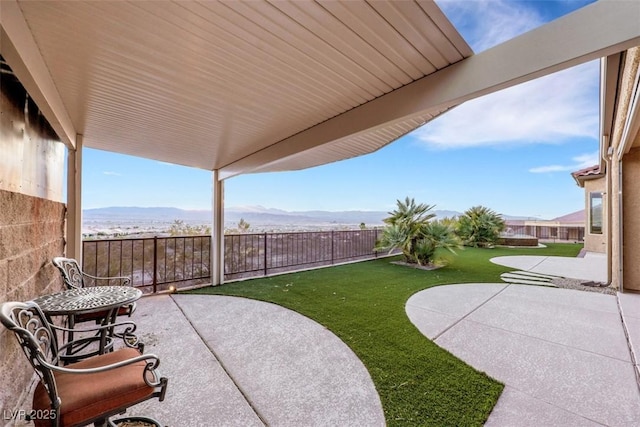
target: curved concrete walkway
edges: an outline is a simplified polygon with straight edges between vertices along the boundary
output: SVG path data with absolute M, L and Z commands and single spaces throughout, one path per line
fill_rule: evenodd
M 640 393 L 636 375 L 637 370 L 627 337 L 640 339 L 640 295 L 622 294 L 616 296 L 573 290 L 523 285 L 495 284 L 465 284 L 433 287 L 414 294 L 405 305 L 408 317 L 425 336 L 477 369 L 504 383 L 505 388 L 486 425 L 493 426 L 640 426 Z M 625 333 L 621 315 L 629 328 Z
M 323 326 L 297 313 L 273 304 L 243 298 L 199 295 L 162 295 L 142 298 L 134 315 L 142 341 L 146 342 L 145 353 L 156 353 L 161 359 L 160 372 L 170 379 L 165 402 L 154 400 L 140 404 L 129 410 L 128 414 L 153 415 L 166 426 L 385 426 L 385 420 L 380 400 L 367 370 L 351 349 Z
M 526 255 L 514 256 L 505 256 L 492 258 L 490 261 L 496 264 L 536 273 L 551 275 L 588 281 L 593 281 L 605 283 L 607 280 L 606 255 L 589 252 L 583 257 L 579 257 L 543 256 Z

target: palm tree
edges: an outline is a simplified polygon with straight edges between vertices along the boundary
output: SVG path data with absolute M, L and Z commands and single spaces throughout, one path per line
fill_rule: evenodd
M 451 227 L 435 222 L 430 222 L 436 215 L 430 212 L 433 206 L 424 204 L 416 204 L 414 199 L 407 197 L 404 202 L 397 200 L 397 209 L 389 213 L 389 217 L 382 220 L 387 224 L 379 241 L 376 246 L 376 250 L 390 250 L 401 249 L 406 262 L 415 263 L 422 265 L 430 263 L 433 259 L 435 253 L 438 248 L 445 248 L 452 250 L 459 245 Z
M 461 248 L 460 242 L 454 232 L 454 229 L 445 222 L 441 221 L 434 221 L 426 224 L 422 231 L 422 237 L 418 240 L 414 249 L 414 254 L 416 261 L 419 265 L 426 265 L 431 263 L 435 258 L 437 249 L 445 249 L 456 255 L 455 250 Z
M 389 213 L 390 217 L 383 219 L 384 222 L 390 225 L 405 223 L 412 223 L 419 224 L 426 223 L 437 215 L 428 212 L 435 206 L 431 205 L 422 204 L 416 204 L 413 198 L 406 197 L 404 203 L 397 199 L 397 208 L 393 211 Z
M 501 232 L 505 230 L 506 224 L 500 215 L 490 209 L 483 206 L 476 206 L 467 210 L 458 218 L 457 233 L 466 246 L 481 247 L 490 247 L 494 245 L 498 239 Z

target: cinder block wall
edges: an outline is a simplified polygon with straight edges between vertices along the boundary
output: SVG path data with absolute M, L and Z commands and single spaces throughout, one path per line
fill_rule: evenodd
M 64 247 L 64 228 L 65 208 L 64 204 L 21 194 L 0 190 L 0 301 L 26 301 L 43 294 L 55 292 L 62 289 L 59 272 L 51 265 L 51 259 L 63 253 Z M 1 361 L 0 366 L 0 414 L 6 415 L 10 410 L 30 408 L 17 408 L 28 391 L 33 372 L 12 333 L 1 327 L 0 334 Z

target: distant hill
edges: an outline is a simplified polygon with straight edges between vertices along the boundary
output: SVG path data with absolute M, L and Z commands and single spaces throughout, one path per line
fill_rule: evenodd
M 238 206 L 225 208 L 225 229 L 235 229 L 242 218 L 249 224 L 251 231 L 258 232 L 285 231 L 307 231 L 337 229 L 356 229 L 362 222 L 368 227 L 379 227 L 383 225 L 383 219 L 389 216 L 388 211 L 289 211 L 259 206 Z M 166 232 L 177 219 L 191 226 L 206 226 L 211 224 L 211 210 L 188 210 L 172 207 L 107 207 L 83 210 L 83 235 L 104 235 L 151 234 Z M 454 217 L 461 215 L 461 212 L 446 210 L 433 210 L 437 218 Z M 540 218 L 532 217 L 501 215 L 504 219 L 509 221 L 540 220 Z
M 209 221 L 211 217 L 211 211 L 201 210 L 186 210 L 170 207 L 107 207 L 103 208 L 87 209 L 83 210 L 83 215 L 84 219 L 97 220 L 95 219 L 132 220 L 138 219 L 147 220 L 164 220 L 164 221 L 177 219 L 202 220 Z
M 258 206 L 242 206 L 225 208 L 225 224 L 236 224 L 241 218 L 253 226 L 298 224 L 299 225 L 326 225 L 330 224 L 357 225 L 364 223 L 369 226 L 383 225 L 383 219 L 389 216 L 387 211 L 288 211 Z M 169 222 L 176 220 L 209 223 L 212 215 L 210 210 L 187 210 L 170 207 L 108 207 L 104 208 L 88 209 L 83 211 L 84 222 L 125 222 L 130 223 L 139 221 L 144 223 L 156 221 Z M 457 216 L 459 212 L 443 210 L 434 210 L 438 218 Z
M 586 211 L 584 209 L 559 217 L 558 217 L 551 220 L 564 223 L 584 223 L 586 219 Z

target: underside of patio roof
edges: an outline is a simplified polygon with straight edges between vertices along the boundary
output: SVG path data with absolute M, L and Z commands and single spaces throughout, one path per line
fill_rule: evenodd
M 640 44 L 639 3 L 603 0 L 476 56 L 433 1 L 303 1 L 299 2 L 235 1 L 77 2 L 4 0 L 0 3 L 1 37 L 0 51 L 66 145 L 74 149 L 77 135 L 82 135 L 83 146 L 216 171 L 222 179 L 242 173 L 301 169 L 372 152 L 469 99 Z

